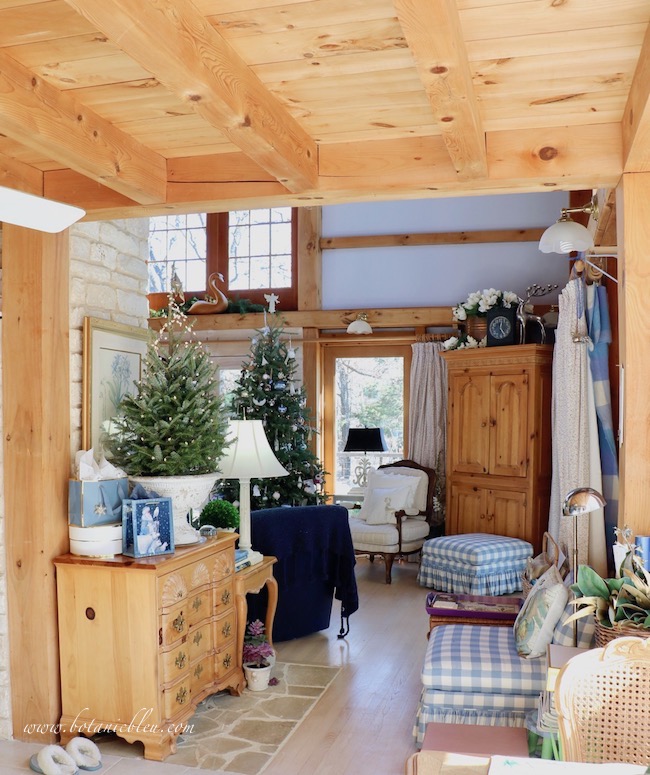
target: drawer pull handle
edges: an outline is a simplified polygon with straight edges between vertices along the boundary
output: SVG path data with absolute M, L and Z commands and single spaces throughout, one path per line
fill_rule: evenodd
M 186 661 L 186 654 L 183 652 L 179 652 L 175 660 L 175 664 L 179 670 L 181 670 L 185 667 Z
M 194 676 L 198 679 L 202 673 L 204 668 L 200 663 L 195 669 L 194 672 Z
M 173 628 L 179 633 L 183 631 L 185 623 L 184 615 L 181 613 L 172 623 Z
M 222 628 L 222 633 L 225 638 L 229 637 L 231 633 L 231 626 L 230 622 L 225 622 Z
M 232 661 L 232 657 L 230 654 L 226 654 L 223 659 L 222 665 L 223 663 L 224 668 L 229 668 L 231 665 Z
M 230 590 L 224 590 L 222 594 L 221 599 L 222 603 L 225 605 L 229 604 L 231 600 L 231 595 Z
M 203 601 L 202 597 L 198 597 L 193 600 L 192 606 L 195 612 L 196 611 L 201 607 Z
M 184 704 L 186 701 L 188 692 L 187 691 L 186 687 L 182 687 L 177 693 L 176 698 L 176 702 L 180 705 Z
M 201 631 L 197 631 L 194 636 L 193 641 L 196 646 L 198 646 L 203 637 L 203 633 Z

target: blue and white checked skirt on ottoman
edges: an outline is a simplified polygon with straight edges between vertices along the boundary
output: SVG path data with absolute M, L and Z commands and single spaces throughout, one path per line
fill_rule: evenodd
M 420 585 L 443 592 L 494 596 L 514 593 L 522 590 L 521 575 L 526 565 L 527 558 L 532 556 L 533 546 L 524 540 L 490 534 L 470 533 L 452 536 L 443 536 L 430 539 L 423 544 L 418 580 Z
M 430 635 L 421 676 L 423 688 L 414 729 L 414 735 L 418 744 L 422 743 L 427 723 L 431 722 L 476 724 L 498 726 L 524 726 L 526 714 L 537 707 L 539 696 L 546 684 L 546 657 L 527 659 L 518 656 L 512 628 L 462 624 L 446 624 L 434 628 Z

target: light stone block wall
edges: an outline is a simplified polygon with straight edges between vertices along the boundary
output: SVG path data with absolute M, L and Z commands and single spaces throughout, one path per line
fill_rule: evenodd
M 110 222 L 80 223 L 70 228 L 70 385 L 71 473 L 75 454 L 81 444 L 83 318 L 89 316 L 147 328 L 148 309 L 147 294 L 148 218 Z M 0 739 L 12 738 L 11 699 L 11 687 L 9 671 L 9 638 L 8 631 L 6 563 L 4 533 L 4 479 L 0 475 Z M 0 471 L 3 470 L 3 445 L 0 443 Z M 0 228 L 0 262 L 1 266 L 2 232 Z M 0 438 L 2 438 L 2 412 L 0 412 Z M 2 360 L 0 356 L 0 386 L 1 390 Z

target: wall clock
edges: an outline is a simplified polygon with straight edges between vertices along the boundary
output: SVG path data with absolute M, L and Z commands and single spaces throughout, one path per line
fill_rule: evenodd
M 487 322 L 488 326 L 487 335 L 487 346 L 511 345 L 516 343 L 516 310 L 514 306 L 510 308 L 500 307 L 494 307 L 488 310 L 487 315 Z

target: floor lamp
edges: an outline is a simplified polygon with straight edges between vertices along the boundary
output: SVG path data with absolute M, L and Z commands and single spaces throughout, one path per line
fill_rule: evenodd
M 288 471 L 282 466 L 275 456 L 268 442 L 261 420 L 230 420 L 229 425 L 228 437 L 231 441 L 218 465 L 223 479 L 240 479 L 240 510 L 239 548 L 248 552 L 248 559 L 253 565 L 262 561 L 264 555 L 252 549 L 251 536 L 250 482 L 252 478 L 273 478 L 288 475 Z
M 573 583 L 577 583 L 578 569 L 578 517 L 582 516 L 602 508 L 607 504 L 601 493 L 594 489 L 589 487 L 579 487 L 569 492 L 565 498 L 563 506 L 563 514 L 572 518 L 573 524 L 573 552 L 572 561 Z M 574 645 L 577 646 L 577 621 L 574 620 L 573 625 L 574 641 Z

